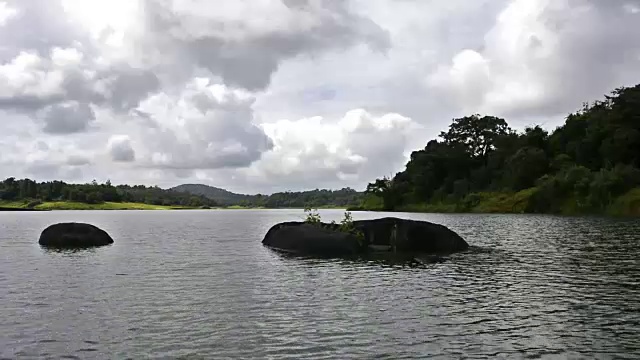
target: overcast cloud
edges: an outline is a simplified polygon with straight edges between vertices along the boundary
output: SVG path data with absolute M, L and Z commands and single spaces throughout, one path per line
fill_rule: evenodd
M 370 180 L 402 170 L 410 152 L 423 147 L 456 117 L 478 112 L 505 117 L 515 129 L 538 123 L 552 130 L 585 101 L 598 99 L 616 87 L 640 83 L 640 0 L 481 0 L 477 1 L 361 0 L 329 1 L 312 0 L 218 1 L 194 0 L 0 0 L 0 176 L 83 182 L 92 180 L 167 186 L 188 182 L 200 182 L 240 192 L 263 193 L 285 190 L 352 187 L 362 190 Z

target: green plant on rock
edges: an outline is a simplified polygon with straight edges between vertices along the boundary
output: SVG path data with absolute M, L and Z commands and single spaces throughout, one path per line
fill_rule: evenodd
M 304 208 L 305 215 L 306 213 L 305 223 L 316 224 L 321 224 L 321 217 L 317 209 L 313 209 L 309 207 Z
M 339 227 L 339 231 L 349 233 L 355 236 L 361 244 L 364 240 L 364 233 L 361 231 L 355 228 L 351 214 L 349 211 L 345 211 L 344 217 L 340 223 Z
M 346 211 L 344 215 L 344 217 L 340 223 L 339 230 L 345 232 L 350 232 L 354 230 L 353 221 L 350 211 Z
M 314 225 L 319 226 L 328 230 L 335 230 L 351 234 L 357 238 L 361 244 L 364 240 L 364 233 L 354 227 L 353 219 L 350 212 L 346 211 L 343 218 L 339 224 L 334 221 L 328 224 L 322 224 L 321 217 L 317 209 L 313 209 L 308 207 L 304 209 L 306 215 L 305 222 L 306 223 Z

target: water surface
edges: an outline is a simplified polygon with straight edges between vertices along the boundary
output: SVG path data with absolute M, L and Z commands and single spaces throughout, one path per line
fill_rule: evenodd
M 301 210 L 216 210 L 208 211 L 106 211 L 19 213 L 0 213 L 0 358 L 178 358 L 182 357 L 282 359 L 413 358 L 640 358 L 640 222 L 636 220 L 518 215 L 461 215 L 393 214 L 397 216 L 443 223 L 461 234 L 474 249 L 449 257 L 444 262 L 417 268 L 370 263 L 284 257 L 260 245 L 263 236 L 273 223 L 304 218 Z M 37 239 L 44 227 L 59 221 L 86 221 L 102 227 L 114 237 L 114 246 L 78 252 L 51 252 L 38 247 Z M 342 211 L 321 210 L 323 220 L 341 219 Z M 378 217 L 384 214 L 353 213 L 355 219 Z

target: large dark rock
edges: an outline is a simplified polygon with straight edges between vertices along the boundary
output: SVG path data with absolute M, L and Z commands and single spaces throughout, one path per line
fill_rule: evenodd
M 62 223 L 52 225 L 45 229 L 42 233 L 39 239 L 39 244 L 48 247 L 73 248 L 94 247 L 108 245 L 114 242 L 112 238 L 103 230 L 93 225 L 82 223 Z
M 300 254 L 324 256 L 340 256 L 353 255 L 362 252 L 362 247 L 357 237 L 351 234 L 332 230 L 332 226 L 327 224 L 319 225 L 314 225 L 301 222 L 287 222 L 274 225 L 267 233 L 263 241 L 264 245 L 283 251 Z
M 422 221 L 386 217 L 378 219 L 354 221 L 354 227 L 364 233 L 365 237 L 365 241 L 368 245 L 381 246 L 393 246 L 390 242 L 393 230 L 395 225 L 396 238 L 395 245 L 398 252 L 412 252 L 434 254 L 441 254 L 452 253 L 466 250 L 469 246 L 465 240 L 456 233 L 443 225 Z
M 379 219 L 353 221 L 354 228 L 360 231 L 364 236 L 360 239 L 355 235 L 338 231 L 337 226 L 329 224 L 314 225 L 301 222 L 287 222 L 274 225 L 267 233 L 263 241 L 264 245 L 278 250 L 305 255 L 348 256 L 373 252 L 395 252 L 429 254 L 448 254 L 468 249 L 468 244 L 459 235 L 442 225 L 426 222 L 388 217 Z

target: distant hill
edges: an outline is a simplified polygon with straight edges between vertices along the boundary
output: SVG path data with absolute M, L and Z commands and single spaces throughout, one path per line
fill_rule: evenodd
M 183 184 L 170 189 L 175 191 L 180 192 L 203 196 L 215 201 L 217 203 L 223 205 L 235 205 L 243 203 L 251 203 L 255 196 L 234 193 L 223 189 L 202 184 Z
M 171 190 L 204 196 L 222 205 L 238 205 L 255 207 L 278 208 L 302 208 L 306 206 L 317 207 L 346 207 L 357 206 L 361 204 L 363 199 L 364 194 L 355 190 L 350 188 L 346 188 L 338 190 L 321 190 L 317 189 L 308 191 L 298 192 L 281 192 L 270 195 L 250 195 L 233 193 L 223 189 L 211 186 L 200 184 L 186 184 L 172 188 Z

